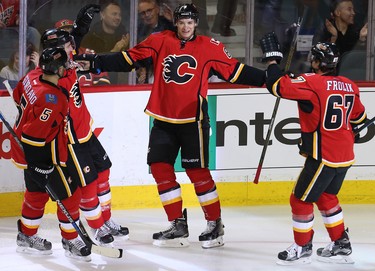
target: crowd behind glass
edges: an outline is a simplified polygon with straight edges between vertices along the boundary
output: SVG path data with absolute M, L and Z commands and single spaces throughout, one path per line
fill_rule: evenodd
M 295 73 L 307 72 L 309 68 L 308 54 L 313 44 L 322 38 L 322 31 L 328 19 L 333 19 L 330 8 L 332 0 L 192 0 L 200 12 L 200 21 L 198 29 L 198 34 L 208 35 L 224 43 L 230 53 L 241 61 L 259 68 L 265 66 L 261 61 L 261 51 L 259 45 L 259 38 L 273 30 L 279 38 L 284 56 L 288 55 L 293 35 L 296 30 L 296 22 L 302 19 L 295 52 L 290 70 Z M 31 1 L 19 0 L 20 6 L 20 15 L 18 21 L 14 21 L 12 25 L 4 26 L 8 13 L 5 1 L 0 0 L 0 70 L 9 65 L 7 73 L 0 73 L 1 77 L 11 80 L 23 75 L 36 64 L 35 59 L 40 51 L 39 40 L 42 33 L 47 29 L 55 27 L 62 27 L 64 23 L 69 27 L 75 19 L 80 8 L 87 4 L 97 4 L 104 5 L 109 0 L 35 0 Z M 81 46 L 86 50 L 93 50 L 97 53 L 125 50 L 133 46 L 153 32 L 165 29 L 173 29 L 172 16 L 174 10 L 182 0 L 117 0 L 118 6 L 111 6 L 110 10 L 96 14 L 91 26 L 90 31 L 83 40 Z M 337 72 L 354 80 L 374 80 L 374 41 L 365 37 L 358 39 L 349 51 L 342 53 L 342 60 Z M 365 23 L 372 21 L 374 6 L 371 0 L 353 0 L 354 27 L 359 31 L 365 26 L 369 28 L 367 36 L 371 37 L 375 25 Z M 111 84 L 139 84 L 152 82 L 152 71 L 147 68 L 128 74 L 117 73 L 108 75 Z M 116 35 L 106 33 L 105 19 L 109 27 L 114 23 Z M 213 76 L 211 82 L 221 81 Z M 159 18 L 153 23 L 153 15 Z M 148 25 L 156 24 L 148 29 Z

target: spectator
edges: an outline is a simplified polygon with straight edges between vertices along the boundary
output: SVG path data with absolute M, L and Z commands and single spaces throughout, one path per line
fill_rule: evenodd
M 205 0 L 192 0 L 192 2 L 197 8 L 199 12 L 200 16 L 200 21 L 198 26 L 197 31 L 198 34 L 207 35 L 209 34 L 209 27 L 207 15 L 207 1 Z
M 0 72 L 0 77 L 2 77 L 8 80 L 14 81 L 18 81 L 20 80 L 19 71 L 19 54 L 18 50 L 12 53 L 10 57 L 8 65 L 2 68 Z M 34 69 L 38 64 L 39 58 L 39 54 L 35 49 L 32 44 L 29 44 L 29 45 L 26 51 L 26 60 L 25 58 L 26 64 L 27 72 Z
M 174 30 L 174 26 L 172 21 L 164 16 L 160 15 L 160 7 L 156 0 L 139 0 L 138 5 L 139 20 L 138 29 L 138 43 L 146 38 L 152 33 L 159 32 L 163 30 Z M 152 76 L 153 78 L 152 66 L 150 62 L 146 62 L 144 65 L 146 67 L 142 67 L 137 70 L 137 81 L 139 84 L 146 83 L 150 83 L 153 81 Z
M 0 29 L 12 27 L 16 29 L 18 31 L 19 22 L 20 2 L 19 0 L 0 0 Z M 36 50 L 37 51 L 39 51 L 40 38 L 41 36 L 39 32 L 36 28 L 28 26 L 27 29 L 27 38 L 28 42 L 32 43 Z
M 235 30 L 234 29 L 230 27 L 236 13 L 238 0 L 218 0 L 217 5 L 217 12 L 212 29 L 211 28 L 212 33 L 220 34 L 222 36 L 235 36 L 236 34 Z
M 313 39 L 313 43 L 320 42 L 318 41 L 335 43 L 339 50 L 341 56 L 346 52 L 355 49 L 364 49 L 367 37 L 367 22 L 360 30 L 354 23 L 354 19 L 356 14 L 354 9 L 353 0 L 334 0 L 331 5 L 330 11 L 331 13 L 331 18 L 325 20 L 325 23 L 320 30 L 316 34 Z
M 121 7 L 117 1 L 109 1 L 101 6 L 100 17 L 100 22 L 94 24 L 87 35 L 83 38 L 82 42 L 82 46 L 87 47 L 93 49 L 96 53 L 109 52 L 119 52 L 125 50 L 129 48 L 129 44 L 130 36 L 124 25 L 122 23 Z
M 157 32 L 168 29 L 173 31 L 174 27 L 172 20 L 168 19 L 164 16 L 160 15 L 160 7 L 156 0 L 139 0 L 138 5 L 138 11 L 140 20 L 138 26 L 138 42 L 142 41 L 152 33 Z

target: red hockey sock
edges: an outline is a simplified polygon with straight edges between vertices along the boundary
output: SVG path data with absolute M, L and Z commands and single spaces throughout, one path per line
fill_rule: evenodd
M 290 197 L 290 204 L 292 209 L 293 229 L 295 243 L 299 245 L 299 246 L 303 246 L 307 244 L 312 238 L 314 233 L 313 228 L 314 218 L 313 207 L 313 203 L 305 202 L 297 198 L 296 198 L 293 193 Z
M 29 236 L 36 234 L 41 223 L 41 220 L 44 214 L 45 206 L 49 199 L 49 195 L 45 192 L 29 192 L 27 189 L 24 194 L 24 200 L 22 206 L 21 231 L 25 234 Z
M 102 215 L 104 220 L 105 221 L 109 220 L 111 216 L 111 202 L 112 198 L 111 195 L 109 179 L 110 171 L 109 169 L 103 171 L 98 173 L 98 178 L 96 179 L 97 183 L 97 196 L 98 196 L 101 208 Z
M 80 208 L 88 224 L 91 228 L 97 229 L 101 227 L 104 223 L 104 221 L 101 208 L 97 194 L 97 185 L 96 180 L 88 185 L 81 188 L 82 194 L 82 196 L 80 202 Z
M 172 221 L 178 218 L 182 217 L 182 201 L 180 185 L 176 182 L 176 178 L 173 166 L 167 163 L 152 163 L 151 166 L 151 171 L 154 178 L 157 184 L 157 188 L 159 193 L 160 198 L 169 221 Z
M 332 241 L 338 240 L 342 235 L 345 229 L 343 215 L 343 213 L 337 197 L 336 195 L 325 193 L 324 192 L 316 203 L 321 214 L 326 228 L 330 237 Z
M 212 178 L 212 177 L 208 168 L 195 168 L 193 169 L 186 169 L 186 173 L 194 185 L 195 191 L 205 216 L 205 219 L 210 221 L 217 220 L 221 215 L 221 211 L 220 202 L 217 191 L 215 183 Z

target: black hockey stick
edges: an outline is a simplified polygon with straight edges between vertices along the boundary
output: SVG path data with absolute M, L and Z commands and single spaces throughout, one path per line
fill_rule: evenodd
M 48 183 L 45 187 L 48 193 L 56 202 L 69 221 L 77 232 L 80 237 L 85 244 L 90 250 L 92 252 L 96 254 L 113 258 L 122 258 L 123 250 L 119 248 L 115 248 L 99 246 L 92 241 L 87 232 L 81 223 L 80 223 L 79 227 L 72 217 L 69 212 L 53 190 Z M 20 141 L 15 132 L 9 123 L 4 117 L 0 110 L 0 118 L 7 128 L 10 133 L 14 138 L 19 146 L 23 151 L 23 147 Z
M 370 126 L 370 125 L 374 124 L 375 120 L 375 117 L 373 117 L 373 118 L 364 123 L 363 125 L 359 127 L 355 127 L 353 130 L 354 134 L 357 135 L 363 130 Z
M 260 158 L 255 176 L 253 183 L 258 184 L 259 182 L 260 174 L 262 169 L 265 156 L 267 148 L 268 147 L 272 131 L 276 116 L 280 102 L 281 98 L 277 97 L 274 107 L 267 133 L 265 141 Z M 289 70 L 291 63 L 295 50 L 297 42 L 297 37 L 301 26 L 302 20 L 300 16 L 296 25 L 296 29 L 293 38 L 284 70 L 287 71 Z

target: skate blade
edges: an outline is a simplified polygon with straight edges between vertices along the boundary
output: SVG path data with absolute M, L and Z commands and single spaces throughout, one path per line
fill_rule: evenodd
M 275 264 L 287 266 L 295 265 L 299 265 L 310 264 L 312 262 L 311 257 L 303 257 L 293 261 L 278 260 Z
M 202 248 L 207 249 L 211 248 L 220 247 L 224 245 L 223 237 L 221 236 L 218 237 L 218 238 L 211 240 L 201 241 L 201 244 Z
M 153 240 L 153 245 L 157 246 L 158 247 L 166 247 L 173 248 L 188 247 L 190 244 L 187 238 L 175 238 L 177 239 L 159 240 Z
M 125 235 L 113 235 L 115 240 L 117 239 L 120 240 L 125 240 L 123 241 L 129 240 L 129 234 Z
M 72 259 L 84 262 L 90 262 L 91 260 L 91 256 L 80 256 L 73 254 L 69 251 L 66 251 L 65 249 L 65 256 Z
M 34 248 L 26 247 L 17 246 L 16 251 L 16 252 L 25 254 L 40 255 L 50 255 L 52 254 L 52 250 L 38 250 Z
M 349 256 L 339 255 L 335 256 L 327 257 L 318 256 L 317 259 L 318 261 L 327 263 L 344 264 L 354 264 L 354 260 Z

